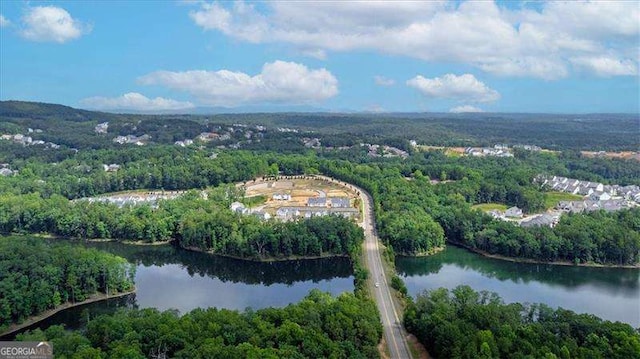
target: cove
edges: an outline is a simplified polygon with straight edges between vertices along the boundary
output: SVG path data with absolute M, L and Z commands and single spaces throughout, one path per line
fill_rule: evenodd
M 505 302 L 544 303 L 553 308 L 560 307 L 580 313 L 593 314 L 606 320 L 626 322 L 636 328 L 640 326 L 640 268 L 597 268 L 511 262 L 485 257 L 451 245 L 443 251 L 428 257 L 396 257 L 396 267 L 399 275 L 405 282 L 410 295 L 415 296 L 423 291 L 444 287 L 451 289 L 462 284 L 468 285 L 477 291 L 485 290 L 498 293 Z
M 257 262 L 234 259 L 180 249 L 171 245 L 141 246 L 111 242 L 85 242 L 69 241 L 75 244 L 106 251 L 125 258 L 130 262 L 136 264 L 135 293 L 125 297 L 110 299 L 64 310 L 23 330 L 46 329 L 50 325 L 63 324 L 70 329 L 80 328 L 90 319 L 100 314 L 112 313 L 119 308 L 155 308 L 159 310 L 176 309 L 182 314 L 199 307 L 214 307 L 235 310 L 243 310 L 250 307 L 255 310 L 267 307 L 282 307 L 301 300 L 314 288 L 336 295 L 346 291 L 350 292 L 354 290 L 352 267 L 349 258 L 343 257 L 275 262 Z

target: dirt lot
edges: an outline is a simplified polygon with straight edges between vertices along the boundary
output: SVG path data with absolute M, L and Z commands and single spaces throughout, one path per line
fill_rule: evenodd
M 621 152 L 601 152 L 585 151 L 581 151 L 582 155 L 586 157 L 604 157 L 608 158 L 627 159 L 632 159 L 640 161 L 640 153 L 636 152 L 627 151 Z
M 263 208 L 267 212 L 273 215 L 278 208 L 285 206 L 306 206 L 308 198 L 315 197 L 350 197 L 352 206 L 357 194 L 348 191 L 338 185 L 315 179 L 287 179 L 283 180 L 260 182 L 247 185 L 245 193 L 247 197 L 262 195 L 267 198 Z M 273 195 L 286 194 L 291 196 L 291 200 L 279 200 L 273 199 Z

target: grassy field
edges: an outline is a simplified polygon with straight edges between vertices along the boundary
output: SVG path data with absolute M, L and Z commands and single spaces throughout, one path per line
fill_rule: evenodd
M 257 195 L 255 196 L 249 197 L 245 197 L 242 199 L 242 203 L 248 207 L 253 207 L 264 204 L 267 200 L 267 197 L 264 195 Z
M 569 194 L 571 193 L 557 192 L 546 192 L 545 195 L 545 206 L 547 209 L 552 208 L 556 206 L 558 202 L 563 201 L 574 201 L 583 199 L 583 197 L 579 195 Z
M 505 211 L 508 207 L 509 206 L 503 204 L 497 203 L 485 203 L 481 204 L 477 204 L 472 206 L 472 208 L 477 209 L 479 209 L 483 211 L 487 211 L 496 210 Z

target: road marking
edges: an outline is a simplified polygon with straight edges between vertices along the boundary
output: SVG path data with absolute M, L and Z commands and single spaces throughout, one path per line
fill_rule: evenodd
M 379 240 L 375 234 L 375 220 L 373 208 L 373 199 L 370 194 L 361 188 L 326 176 L 318 175 L 317 177 L 324 178 L 348 188 L 358 191 L 359 196 L 362 201 L 363 211 L 362 225 L 365 236 L 365 248 L 367 252 L 364 259 L 370 264 L 369 268 L 374 276 L 382 275 L 384 287 L 374 291 L 374 299 L 378 307 L 382 306 L 381 315 L 383 315 L 383 328 L 385 328 L 384 322 L 385 318 L 387 323 L 384 333 L 389 342 L 388 345 L 392 359 L 394 356 L 393 349 L 395 348 L 396 357 L 402 359 L 407 358 L 411 358 L 411 353 L 402 331 L 403 329 L 398 316 L 384 269 L 380 252 L 379 244 Z M 396 323 L 392 323 L 387 306 L 390 303 Z M 404 353 L 401 353 L 397 341 L 401 339 Z M 367 220 L 370 220 L 371 224 L 367 225 Z M 387 291 L 383 294 L 381 291 Z

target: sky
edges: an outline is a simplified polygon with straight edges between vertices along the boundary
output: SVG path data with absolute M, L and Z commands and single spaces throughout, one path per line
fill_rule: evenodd
M 381 112 L 640 113 L 640 1 L 374 1 L 281 1 L 277 2 L 221 1 L 34 1 L 0 0 L 0 99 L 46 102 L 106 111 L 167 112 L 188 113 L 204 107 L 226 111 L 257 110 L 264 111 L 291 110 Z

